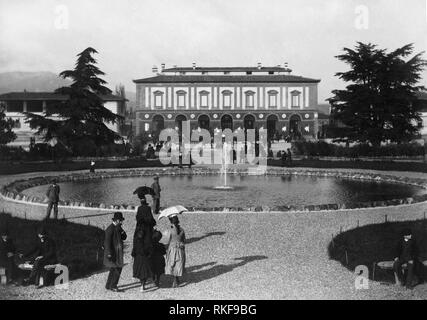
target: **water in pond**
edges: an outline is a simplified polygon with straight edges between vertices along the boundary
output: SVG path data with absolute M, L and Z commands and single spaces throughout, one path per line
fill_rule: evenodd
M 257 176 L 229 175 L 228 180 L 228 185 L 233 186 L 233 190 L 215 190 L 214 187 L 222 184 L 220 175 L 195 175 L 193 176 L 165 176 L 160 178 L 162 192 L 161 207 L 178 204 L 191 207 L 245 207 L 262 205 L 271 207 L 287 205 L 302 205 L 340 203 L 349 203 L 410 197 L 425 193 L 424 189 L 408 185 L 349 180 L 324 177 L 300 176 Z M 102 179 L 80 182 L 61 183 L 61 199 L 82 202 L 90 202 L 110 204 L 138 204 L 138 198 L 131 193 L 139 186 L 145 185 L 150 186 L 153 178 L 147 177 L 135 177 L 133 178 L 120 178 Z M 47 186 L 38 186 L 26 190 L 22 193 L 44 197 Z

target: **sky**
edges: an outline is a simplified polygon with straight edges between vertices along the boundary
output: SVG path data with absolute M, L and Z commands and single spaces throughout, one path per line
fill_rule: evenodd
M 346 47 L 353 48 L 357 41 L 374 43 L 380 47 L 392 50 L 409 43 L 414 43 L 416 53 L 427 50 L 427 0 L 212 0 L 0 0 L 0 72 L 15 71 L 51 71 L 56 73 L 73 68 L 77 54 L 91 45 L 100 53 L 95 56 L 99 66 L 106 74 L 104 78 L 112 90 L 119 83 L 124 84 L 127 91 L 136 91 L 132 80 L 152 76 L 152 65 L 189 66 L 194 62 L 199 66 L 256 66 L 259 61 L 264 66 L 283 65 L 286 61 L 295 75 L 321 79 L 319 86 L 319 104 L 332 95 L 330 91 L 346 86 L 341 80 L 334 76 L 336 72 L 347 71 L 346 65 L 335 58 Z M 427 70 L 421 84 L 427 86 Z

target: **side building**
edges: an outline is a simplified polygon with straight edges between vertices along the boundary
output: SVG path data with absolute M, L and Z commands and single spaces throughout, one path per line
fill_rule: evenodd
M 316 139 L 318 130 L 318 85 L 320 80 L 291 75 L 291 70 L 286 67 L 262 67 L 259 63 L 258 67 L 198 67 L 194 64 L 190 67 L 180 67 L 166 68 L 163 63 L 159 73 L 154 67 L 155 76 L 134 80 L 136 87 L 136 105 L 135 134 L 151 134 L 155 136 L 164 128 L 175 128 L 180 130 L 183 121 L 189 121 L 192 129 L 202 128 L 209 130 L 212 134 L 215 129 L 266 129 L 270 140 L 288 137 L 292 139 L 304 138 L 309 139 Z
M 2 94 L 0 96 L 0 105 L 3 104 L 6 109 L 6 117 L 11 118 L 14 122 L 14 131 L 17 135 L 17 139 L 9 144 L 9 146 L 22 147 L 27 150 L 31 142 L 42 142 L 41 138 L 35 134 L 35 131 L 30 128 L 29 124 L 25 122 L 25 117 L 24 112 L 29 112 L 41 115 L 52 105 L 68 99 L 69 97 L 51 92 L 30 92 L 24 91 L 22 92 L 13 92 Z M 125 105 L 126 100 L 119 96 L 111 94 L 107 95 L 101 96 L 104 102 L 104 106 L 112 112 L 124 116 L 125 112 Z M 122 123 L 108 123 L 107 127 L 122 135 Z

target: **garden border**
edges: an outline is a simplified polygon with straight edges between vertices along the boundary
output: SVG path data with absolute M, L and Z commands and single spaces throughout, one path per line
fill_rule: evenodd
M 95 179 L 103 179 L 125 177 L 145 177 L 157 174 L 161 176 L 172 175 L 210 175 L 219 173 L 219 169 L 204 167 L 195 168 L 190 169 L 158 168 L 133 169 L 129 170 L 99 171 L 92 173 L 83 172 L 17 180 L 4 186 L 0 190 L 1 197 L 6 201 L 28 204 L 38 206 L 47 206 L 45 200 L 35 196 L 24 195 L 20 192 L 26 189 L 37 186 L 50 184 L 54 178 L 58 182 L 85 181 Z M 224 207 L 187 207 L 192 212 L 300 212 L 325 211 L 385 207 L 390 206 L 405 205 L 427 201 L 427 194 L 412 197 L 379 201 L 362 202 L 351 204 L 343 204 L 293 205 L 271 207 L 267 206 L 243 207 L 232 208 Z M 264 175 L 282 176 L 287 175 L 312 176 L 357 180 L 364 180 L 411 185 L 427 189 L 427 180 L 419 178 L 409 178 L 382 174 L 336 170 L 324 170 L 310 169 L 298 170 L 290 168 L 269 167 Z M 107 205 L 102 203 L 82 202 L 76 202 L 65 200 L 59 202 L 59 207 L 66 208 L 103 211 L 119 210 L 125 212 L 135 212 L 136 207 L 132 205 L 122 204 Z M 247 169 L 230 169 L 230 174 L 250 175 Z

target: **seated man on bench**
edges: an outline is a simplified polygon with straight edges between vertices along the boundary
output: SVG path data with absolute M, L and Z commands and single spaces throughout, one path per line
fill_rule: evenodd
M 9 236 L 7 228 L 3 228 L 0 232 L 0 267 L 5 269 L 5 275 L 7 280 L 6 285 L 12 284 L 14 279 L 15 273 L 15 264 L 14 259 L 15 251 L 15 247 L 12 240 Z
M 47 236 L 45 228 L 42 225 L 37 232 L 38 236 L 38 240 L 34 248 L 21 256 L 25 259 L 30 257 L 34 257 L 34 263 L 33 268 L 29 277 L 24 280 L 24 284 L 28 285 L 33 282 L 40 288 L 44 286 L 39 284 L 39 280 L 42 275 L 45 280 L 46 273 L 44 268 L 46 265 L 57 264 L 56 247 L 54 241 Z
M 406 288 L 411 289 L 413 288 L 413 282 L 412 284 L 414 273 L 415 265 L 418 261 L 418 255 L 419 253 L 416 241 L 412 237 L 412 231 L 409 229 L 404 229 L 402 233 L 403 238 L 399 242 L 396 248 L 396 256 L 394 260 L 393 268 L 396 282 L 399 285 L 403 285 L 402 281 L 403 281 L 402 265 L 406 263 L 407 267 Z

